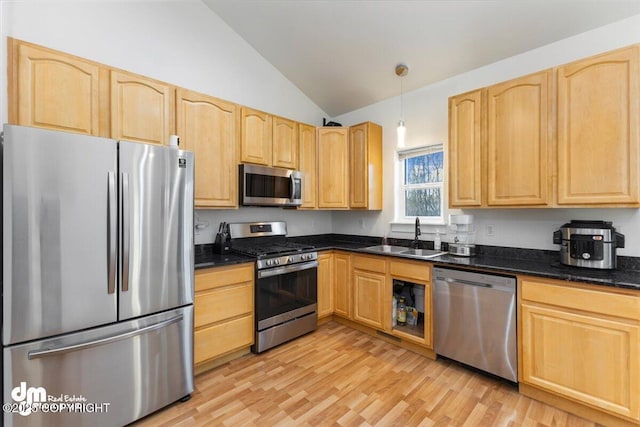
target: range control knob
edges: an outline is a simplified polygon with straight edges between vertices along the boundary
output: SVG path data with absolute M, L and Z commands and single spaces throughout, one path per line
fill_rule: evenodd
M 280 263 L 280 259 L 278 258 L 279 259 L 275 259 L 274 261 L 276 265 L 279 265 Z
M 266 260 L 266 264 L 267 266 L 271 266 L 273 264 L 273 260 L 269 259 L 270 260 Z

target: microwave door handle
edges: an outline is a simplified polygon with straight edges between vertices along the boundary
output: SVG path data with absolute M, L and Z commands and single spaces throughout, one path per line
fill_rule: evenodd
M 293 201 L 295 197 L 295 179 L 293 174 L 292 173 L 289 177 L 290 181 L 290 200 Z

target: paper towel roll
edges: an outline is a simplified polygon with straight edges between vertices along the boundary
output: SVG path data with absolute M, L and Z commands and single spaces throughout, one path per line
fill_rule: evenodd
M 179 136 L 175 135 L 170 135 L 169 144 L 169 146 L 173 148 L 177 148 L 179 147 L 179 143 L 180 141 Z

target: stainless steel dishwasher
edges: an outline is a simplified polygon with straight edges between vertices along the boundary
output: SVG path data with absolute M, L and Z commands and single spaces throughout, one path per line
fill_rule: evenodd
M 448 268 L 435 267 L 433 271 L 434 281 L 433 291 L 434 335 L 434 347 L 435 353 L 493 374 L 517 383 L 516 299 L 515 295 L 516 281 L 515 277 L 472 272 Z

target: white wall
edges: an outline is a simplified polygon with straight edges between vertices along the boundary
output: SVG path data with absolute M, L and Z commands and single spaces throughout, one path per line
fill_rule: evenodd
M 599 53 L 640 42 L 640 14 L 632 17 L 480 68 L 405 94 L 403 98 L 403 112 L 407 128 L 407 146 L 418 146 L 447 141 L 448 121 L 448 97 L 457 94 L 496 83 Z M 599 219 L 613 221 L 616 228 L 626 236 L 626 248 L 619 251 L 619 255 L 640 256 L 640 211 L 636 209 L 478 209 L 463 211 L 475 215 L 478 244 L 544 249 L 558 249 L 557 245 L 552 245 L 552 232 L 560 225 L 572 219 Z M 399 96 L 332 119 L 345 125 L 349 125 L 368 120 L 375 122 L 383 126 L 384 190 L 384 209 L 381 213 L 337 212 L 333 213 L 333 232 L 338 233 L 349 233 L 380 236 L 386 234 L 394 237 L 411 238 L 411 233 L 390 233 L 389 223 L 394 217 L 393 194 L 393 180 L 396 137 L 395 132 L 400 111 Z M 425 240 L 433 240 L 433 235 L 428 234 L 429 230 L 433 231 L 435 227 L 422 227 Z M 486 236 L 486 225 L 494 225 L 494 236 Z M 407 79 L 421 70 L 411 69 Z M 362 217 L 365 221 L 365 228 L 360 227 Z
M 198 0 L 163 1 L 68 0 L 64 1 L 38 0 L 6 1 L 0 0 L 1 39 L 0 44 L 1 77 L 0 86 L 0 124 L 7 121 L 6 37 L 10 36 L 147 76 L 173 84 L 314 125 L 320 125 L 326 114 L 259 54 L 213 12 Z M 211 226 L 196 232 L 196 243 L 212 242 L 219 222 L 279 219 L 288 220 L 290 235 L 331 232 L 331 212 L 300 213 L 270 208 L 244 208 L 239 210 L 219 211 L 198 211 L 198 218 Z

